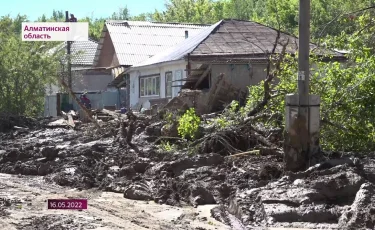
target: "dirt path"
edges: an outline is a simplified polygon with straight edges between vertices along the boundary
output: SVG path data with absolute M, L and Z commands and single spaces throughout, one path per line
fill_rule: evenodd
M 197 208 L 187 207 L 181 208 L 164 205 L 159 205 L 152 202 L 146 202 L 129 200 L 123 198 L 122 194 L 103 192 L 95 190 L 83 191 L 76 190 L 49 184 L 43 181 L 43 177 L 19 176 L 4 174 L 0 174 L 0 198 L 11 200 L 21 200 L 21 204 L 11 203 L 6 206 L 0 207 L 0 229 L 18 229 L 37 230 L 52 229 L 56 230 L 61 229 L 124 229 L 128 230 L 157 229 L 231 229 L 210 217 L 210 210 L 213 206 L 201 206 Z M 63 210 L 47 210 L 47 199 L 62 199 L 64 198 L 88 198 L 88 209 L 83 211 Z

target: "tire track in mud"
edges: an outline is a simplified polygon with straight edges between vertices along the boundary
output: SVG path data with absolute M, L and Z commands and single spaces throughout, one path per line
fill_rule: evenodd
M 85 190 L 81 191 L 46 183 L 42 177 L 35 176 L 21 176 L 4 174 L 0 174 L 0 198 L 10 200 L 20 200 L 20 204 L 16 202 L 0 206 L 0 229 L 24 229 L 28 230 L 61 229 L 124 229 L 131 230 L 156 229 L 231 229 L 209 216 L 209 208 L 203 206 L 196 209 L 189 207 L 182 208 L 156 204 L 154 202 L 136 201 L 123 198 L 121 194 L 102 192 L 95 190 Z M 48 210 L 46 201 L 53 198 L 88 198 L 88 209 L 83 211 L 63 210 Z

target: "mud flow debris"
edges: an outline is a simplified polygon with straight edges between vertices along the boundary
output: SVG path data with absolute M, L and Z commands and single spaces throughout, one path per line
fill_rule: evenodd
M 350 155 L 338 158 L 326 159 L 326 163 L 313 166 L 304 172 L 293 173 L 283 172 L 280 129 L 268 130 L 261 127 L 245 123 L 228 128 L 214 131 L 208 126 L 202 126 L 202 134 L 197 141 L 186 144 L 166 122 L 156 117 L 130 113 L 126 115 L 107 113 L 105 119 L 102 112 L 100 121 L 100 131 L 91 123 L 75 122 L 74 128 L 63 118 L 57 119 L 30 120 L 23 118 L 8 118 L 7 123 L 0 119 L 0 172 L 6 174 L 43 176 L 44 183 L 48 184 L 81 190 L 96 189 L 107 192 L 121 193 L 124 198 L 141 201 L 147 201 L 179 207 L 190 206 L 198 208 L 204 205 L 215 205 L 211 212 L 211 217 L 234 229 L 254 229 L 258 227 L 282 227 L 332 229 L 374 229 L 375 219 L 375 158 Z M 29 221 L 29 230 L 34 226 L 40 226 L 46 222 L 42 217 Z M 65 221 L 60 222 L 61 226 L 78 227 L 68 215 Z M 178 147 L 167 150 L 159 148 L 166 141 Z M 0 207 L 0 216 L 8 216 L 8 207 Z

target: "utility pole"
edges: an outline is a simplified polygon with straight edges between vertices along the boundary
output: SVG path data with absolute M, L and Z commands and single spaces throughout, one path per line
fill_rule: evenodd
M 310 0 L 300 0 L 299 13 L 299 47 L 298 52 L 299 50 L 298 59 L 298 92 L 300 105 L 303 105 L 299 109 L 299 115 L 302 116 L 308 117 L 308 107 L 305 107 L 305 105 L 309 105 L 309 59 L 310 50 L 309 46 L 310 42 Z
M 316 95 L 309 95 L 309 82 L 310 66 L 309 62 L 310 50 L 310 0 L 300 0 L 299 11 L 299 36 L 298 59 L 298 94 L 286 95 L 286 134 L 284 146 L 285 155 L 284 156 L 285 170 L 294 171 L 304 170 L 312 164 L 314 164 L 314 158 L 319 149 L 320 115 L 319 111 L 320 107 L 320 98 Z
M 72 80 L 71 63 L 71 42 L 69 41 L 67 41 L 67 56 L 68 58 L 67 63 L 68 79 L 68 87 L 72 89 Z M 69 14 L 67 10 L 65 13 L 65 21 L 67 22 L 71 21 L 69 19 Z

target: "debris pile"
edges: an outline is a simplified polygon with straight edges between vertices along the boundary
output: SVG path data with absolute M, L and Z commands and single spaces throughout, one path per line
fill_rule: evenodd
M 243 122 L 216 131 L 207 125 L 202 125 L 202 135 L 197 140 L 188 143 L 175 135 L 163 136 L 167 122 L 154 117 L 129 112 L 125 115 L 112 112 L 93 113 L 100 126 L 100 130 L 92 123 L 83 123 L 73 128 L 69 125 L 63 126 L 40 125 L 20 132 L 13 127 L 6 129 L 11 132 L 1 133 L 0 148 L 0 172 L 4 173 L 45 176 L 45 180 L 61 185 L 85 189 L 96 187 L 108 191 L 123 193 L 125 198 L 140 200 L 152 200 L 161 204 L 197 206 L 207 204 L 219 204 L 218 208 L 212 209 L 212 215 L 217 219 L 229 225 L 233 224 L 233 216 L 249 228 L 260 226 L 309 227 L 339 229 L 373 229 L 375 222 L 374 192 L 375 172 L 375 158 L 358 156 L 339 161 L 331 161 L 315 166 L 304 172 L 290 173 L 283 171 L 282 140 L 282 128 L 266 128 L 254 122 L 257 118 L 250 118 Z M 177 147 L 168 151 L 160 147 L 163 140 L 167 140 Z M 332 159 L 341 157 L 331 155 Z

